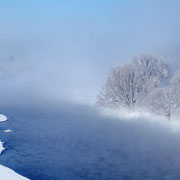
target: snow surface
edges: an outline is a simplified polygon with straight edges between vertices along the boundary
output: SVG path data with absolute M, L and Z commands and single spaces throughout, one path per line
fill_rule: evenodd
M 28 179 L 16 173 L 12 170 L 8 168 L 1 165 L 0 166 L 0 179 L 3 180 L 28 180 Z
M 7 121 L 7 117 L 5 115 L 1 114 L 0 115 L 0 122 L 2 122 Z
M 14 131 L 10 129 L 9 129 L 4 130 L 5 133 L 9 133 Z
M 7 117 L 5 115 L 1 114 L 0 115 L 0 122 L 3 122 L 7 120 Z M 0 155 L 2 152 L 3 151 L 6 149 L 3 147 L 3 143 L 5 143 L 0 140 Z
M 5 142 L 0 141 L 0 155 L 2 152 L 3 151 L 6 149 L 3 147 L 3 143 Z

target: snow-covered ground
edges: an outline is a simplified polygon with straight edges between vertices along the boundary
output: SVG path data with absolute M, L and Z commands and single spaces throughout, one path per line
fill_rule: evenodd
M 13 170 L 10 169 L 1 165 L 0 166 L 0 179 L 3 180 L 27 180 L 29 179 L 22 177 L 24 176 L 21 176 L 13 171 Z
M 0 155 L 2 152 L 3 151 L 6 149 L 3 147 L 3 143 L 4 142 L 0 141 Z
M 0 180 L 28 180 L 28 179 L 18 174 L 12 170 L 8 168 L 1 165 L 0 166 Z M 0 122 L 3 122 L 7 120 L 7 117 L 4 115 L 0 114 Z M 3 143 L 5 143 L 0 140 L 0 154 L 6 149 L 3 147 Z M 9 132 L 13 131 L 8 129 L 3 132 Z
M 7 117 L 5 115 L 1 114 L 0 115 L 0 122 L 3 122 L 7 120 Z M 2 152 L 3 151 L 6 149 L 3 147 L 3 143 L 5 143 L 0 140 L 0 155 Z
M 13 130 L 9 129 L 4 130 L 5 133 L 9 133 L 13 132 Z
M 1 114 L 0 115 L 0 122 L 2 122 L 7 121 L 7 117 L 5 115 Z

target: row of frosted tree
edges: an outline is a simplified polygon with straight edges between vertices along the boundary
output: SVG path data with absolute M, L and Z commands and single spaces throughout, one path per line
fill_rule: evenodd
M 118 108 L 125 107 L 129 109 L 133 110 L 140 107 L 155 114 L 166 116 L 169 120 L 172 116 L 176 116 L 180 115 L 180 73 L 174 70 L 172 66 L 158 57 L 148 54 L 144 54 L 139 56 L 132 59 L 132 62 L 116 67 L 112 68 L 102 88 L 97 100 L 97 104 L 104 107 L 109 108 Z

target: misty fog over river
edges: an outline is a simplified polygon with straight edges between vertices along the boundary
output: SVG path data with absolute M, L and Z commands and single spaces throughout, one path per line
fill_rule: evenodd
M 41 103 L 22 103 L 0 106 L 1 111 L 10 119 L 0 124 L 0 135 L 6 149 L 0 157 L 0 163 L 14 170 L 24 176 L 34 180 L 75 180 L 90 179 L 98 180 L 143 179 L 180 179 L 180 174 L 179 170 L 180 166 L 180 134 L 172 132 L 165 126 L 149 121 L 141 121 L 141 118 L 135 118 L 131 121 L 103 116 L 95 109 L 91 107 L 64 103 L 47 102 L 42 100 Z M 3 129 L 13 129 L 12 133 L 4 133 Z
M 0 2 L 0 151 L 3 150 L 0 156 L 0 180 L 11 180 L 1 172 L 13 178 L 19 177 L 34 180 L 180 180 L 180 32 L 180 0 L 171 1 L 157 0 L 146 1 L 140 0 L 130 1 L 108 0 L 110 1 L 98 0 L 85 1 L 81 0 L 63 0 L 41 1 L 7 0 Z M 3 123 L 1 117 L 9 119 Z M 13 170 L 24 177 L 19 176 L 9 169 Z M 104 109 L 99 107 L 109 107 Z

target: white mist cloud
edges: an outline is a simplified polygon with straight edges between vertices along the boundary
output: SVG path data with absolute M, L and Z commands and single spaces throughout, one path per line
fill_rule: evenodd
M 41 3 L 34 1 L 17 3 L 7 1 L 6 3 L 2 3 L 0 17 L 2 21 L 0 32 L 1 37 L 0 46 L 0 57 L 6 57 L 13 55 L 16 60 L 27 65 L 23 72 L 18 78 L 17 82 L 23 84 L 20 90 L 29 91 L 36 91 L 43 92 L 48 96 L 55 96 L 74 101 L 88 102 L 93 101 L 102 84 L 108 72 L 109 67 L 120 64 L 127 61 L 132 57 L 141 53 L 148 52 L 162 56 L 168 60 L 179 64 L 179 40 L 178 30 L 180 26 L 178 19 L 179 15 L 179 11 L 175 11 L 179 4 L 177 1 L 173 2 L 156 1 L 146 2 L 137 1 L 136 2 L 121 2 L 117 1 L 103 2 L 92 1 L 91 3 L 82 1 L 76 2 L 63 2 L 59 1 L 52 3 Z M 13 84 L 17 81 L 14 80 L 8 84 Z

